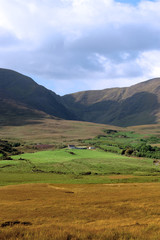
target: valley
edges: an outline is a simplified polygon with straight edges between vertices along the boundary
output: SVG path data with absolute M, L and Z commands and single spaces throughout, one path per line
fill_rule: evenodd
M 160 182 L 159 167 L 159 149 L 157 145 L 160 143 L 159 125 L 152 126 L 148 125 L 128 128 L 121 128 L 108 125 L 102 125 L 91 123 L 72 121 L 49 119 L 42 121 L 37 121 L 36 124 L 31 124 L 23 126 L 1 126 L 0 138 L 9 142 L 9 153 L 7 149 L 3 157 L 1 150 L 0 171 L 0 186 L 11 184 L 32 183 L 96 183 L 152 182 Z M 90 150 L 86 149 L 68 149 L 69 144 L 77 146 L 94 147 Z M 155 131 L 152 133 L 151 129 Z M 13 145 L 13 151 L 11 148 Z
M 0 69 L 0 159 L 0 240 L 7 240 L 119 240 L 159 240 L 160 228 L 159 206 L 160 192 L 160 155 L 159 92 L 160 86 L 159 79 L 155 79 L 127 88 L 82 92 L 62 97 L 51 91 L 37 84 L 31 79 L 13 71 Z M 71 145 L 73 149 L 67 146 Z
M 131 155 L 121 154 L 119 147 L 126 146 L 132 147 L 143 142 L 154 147 L 155 143 L 159 144 L 159 124 L 122 128 L 101 124 L 45 118 L 22 126 L 1 126 L 0 137 L 8 148 L 3 147 L 3 151 L 6 151 L 7 157 L 4 157 L 1 153 L 0 168 L 0 239 L 5 240 L 69 240 L 98 240 L 133 240 L 159 239 L 160 229 L 159 221 L 160 177 L 160 166 L 153 163 L 156 159 Z M 86 149 L 67 149 L 69 144 L 77 146 L 94 146 L 92 150 Z

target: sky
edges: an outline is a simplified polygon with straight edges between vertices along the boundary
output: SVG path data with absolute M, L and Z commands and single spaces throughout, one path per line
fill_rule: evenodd
M 60 95 L 66 94 L 79 91 L 110 88 L 115 87 L 127 87 L 146 80 L 160 76 L 160 0 L 91 0 L 0 0 L 0 68 L 5 68 L 14 70 L 31 77 L 38 83 L 55 92 Z

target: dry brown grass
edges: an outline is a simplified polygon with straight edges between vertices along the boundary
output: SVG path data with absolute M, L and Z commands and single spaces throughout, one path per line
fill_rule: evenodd
M 149 125 L 141 125 L 137 126 L 127 127 L 126 130 L 133 131 L 144 134 L 150 134 L 159 135 L 160 133 L 160 124 L 151 124 Z
M 77 142 L 78 139 L 81 139 L 92 138 L 99 134 L 103 134 L 102 130 L 105 129 L 120 129 L 120 128 L 107 125 L 91 123 L 87 122 L 72 121 L 62 120 L 48 119 L 45 119 L 41 120 L 35 120 L 35 124 L 29 124 L 22 126 L 1 126 L 0 129 L 0 138 L 14 140 L 19 140 L 28 143 L 32 142 L 33 143 L 47 143 L 52 144 L 56 143 L 63 144 L 61 143 Z
M 81 139 L 85 139 L 92 138 L 100 134 L 103 134 L 103 129 L 110 129 L 126 131 L 134 131 L 138 133 L 147 134 L 160 134 L 160 124 L 146 125 L 136 126 L 124 128 L 116 127 L 116 126 L 86 122 L 74 121 L 60 120 L 45 118 L 40 120 L 36 120 L 30 124 L 28 124 L 21 126 L 0 126 L 0 139 L 7 139 L 13 141 L 22 141 L 25 143 L 29 143 L 56 144 L 60 144 L 77 143 L 77 140 Z
M 156 146 L 160 148 L 160 144 L 151 144 L 152 146 Z
M 135 178 L 135 176 L 131 175 L 112 175 L 108 177 L 111 179 L 124 179 Z
M 111 240 L 129 240 L 133 239 L 142 240 L 158 240 L 160 235 L 160 183 L 149 183 L 145 184 L 123 184 L 79 185 L 32 184 L 16 186 L 0 187 L 0 224 L 10 221 L 31 222 L 32 226 L 24 226 L 21 224 L 10 227 L 0 227 L 0 239 L 3 240 L 56 240 L 82 240 L 86 239 Z

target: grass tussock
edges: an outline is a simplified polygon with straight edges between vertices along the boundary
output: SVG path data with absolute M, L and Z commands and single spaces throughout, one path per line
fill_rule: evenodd
M 5 240 L 91 240 L 158 240 L 160 235 L 160 194 L 159 190 L 160 184 L 156 183 L 149 183 L 145 184 L 116 184 L 110 185 L 106 184 L 88 185 L 73 185 L 51 184 L 35 184 L 15 186 L 9 186 L 0 188 L 0 239 Z M 18 222 L 10 226 L 2 226 L 5 221 Z M 28 225 L 21 224 L 25 222 L 32 223 Z
M 40 240 L 38 239 L 45 240 L 98 240 L 147 240 L 159 240 L 160 229 L 156 229 L 157 232 L 150 237 L 150 236 L 147 235 L 150 233 L 150 230 L 144 228 L 143 230 L 134 228 L 126 230 L 121 228 L 117 229 L 112 229 L 100 231 L 93 231 L 95 230 L 90 231 L 87 229 L 78 229 L 76 230 L 71 228 L 69 231 L 65 230 L 67 229 L 55 227 L 54 225 L 49 228 L 43 229 L 35 228 L 31 230 L 30 229 L 20 228 L 10 229 L 10 231 L 4 231 L 0 233 L 1 240 Z

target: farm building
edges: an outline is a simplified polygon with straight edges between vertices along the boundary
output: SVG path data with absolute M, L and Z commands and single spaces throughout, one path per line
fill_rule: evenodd
M 76 146 L 74 145 L 68 145 L 68 149 L 76 149 Z
M 87 148 L 90 150 L 94 149 L 96 148 L 91 146 Z
M 72 145 L 68 145 L 68 149 L 87 149 L 87 147 L 85 146 L 78 146 Z

